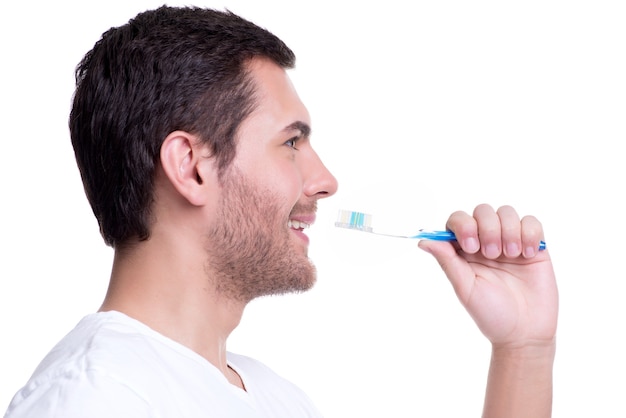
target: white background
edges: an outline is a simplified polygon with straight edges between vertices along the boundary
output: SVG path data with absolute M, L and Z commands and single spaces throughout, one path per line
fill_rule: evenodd
M 457 302 L 454 293 L 433 259 L 416 249 L 415 243 L 333 228 L 338 208 L 374 213 L 375 225 L 399 225 L 410 232 L 421 227 L 441 229 L 452 210 L 471 211 L 477 203 L 512 204 L 523 214 L 533 213 L 542 221 L 559 280 L 561 307 L 555 378 L 554 417 L 626 417 L 624 259 L 626 96 L 626 15 L 620 1 L 448 1 L 386 2 L 198 0 L 195 5 L 229 9 L 273 31 L 295 50 L 299 60 L 292 77 L 312 115 L 316 148 L 341 183 L 338 196 L 321 204 L 318 222 L 311 231 L 311 255 L 319 269 L 319 284 L 308 294 L 266 298 L 251 303 L 228 348 L 260 359 L 305 389 L 328 417 L 386 416 L 461 417 L 480 416 L 490 347 Z M 3 5 L 0 33 L 1 54 L 0 233 L 0 410 L 4 408 L 47 351 L 84 315 L 98 309 L 106 288 L 112 251 L 103 244 L 82 189 L 69 139 L 67 123 L 75 65 L 106 29 L 122 24 L 138 12 L 162 3 L 148 0 L 52 1 L 37 0 Z

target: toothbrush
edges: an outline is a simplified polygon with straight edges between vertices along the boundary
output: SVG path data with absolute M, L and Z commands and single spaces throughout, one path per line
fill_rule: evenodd
M 420 229 L 416 235 L 398 235 L 375 232 L 372 227 L 372 215 L 364 213 L 344 210 L 339 210 L 338 217 L 335 226 L 338 227 L 350 229 L 391 237 L 415 239 L 423 239 L 441 241 L 454 241 L 457 239 L 452 231 L 436 231 Z M 539 250 L 544 250 L 546 247 L 546 242 L 540 241 Z

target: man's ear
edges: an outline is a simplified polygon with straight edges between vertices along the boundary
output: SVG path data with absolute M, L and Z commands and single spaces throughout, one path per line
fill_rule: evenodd
M 175 189 L 193 205 L 200 206 L 206 203 L 208 199 L 212 198 L 210 190 L 216 182 L 216 171 L 214 167 L 214 159 L 210 157 L 206 145 L 202 144 L 196 136 L 184 131 L 174 131 L 167 136 L 162 144 L 160 153 L 161 165 L 165 174 Z

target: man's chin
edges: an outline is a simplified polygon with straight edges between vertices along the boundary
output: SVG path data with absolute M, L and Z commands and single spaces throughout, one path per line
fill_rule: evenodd
M 285 293 L 300 293 L 305 292 L 313 288 L 317 280 L 317 274 L 315 266 L 312 263 L 306 256 L 302 256 L 302 263 L 298 272 L 292 275 L 291 283 L 285 287 Z

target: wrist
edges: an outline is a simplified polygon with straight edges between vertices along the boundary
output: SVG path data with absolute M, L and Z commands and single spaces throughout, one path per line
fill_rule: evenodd
M 554 359 L 556 350 L 556 338 L 552 338 L 551 340 L 540 340 L 528 341 L 517 343 L 512 343 L 500 344 L 496 343 L 492 344 L 492 358 L 525 361 L 548 361 L 552 363 Z
M 552 402 L 552 381 L 553 365 L 556 345 L 554 339 L 549 341 L 534 341 L 521 344 L 493 344 L 491 361 L 483 417 L 488 418 L 495 417 L 499 418 L 504 417 L 510 418 L 519 417 L 547 418 L 551 416 Z

